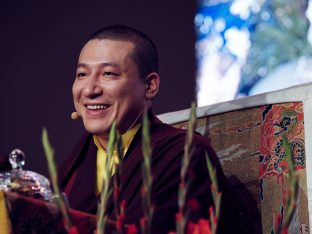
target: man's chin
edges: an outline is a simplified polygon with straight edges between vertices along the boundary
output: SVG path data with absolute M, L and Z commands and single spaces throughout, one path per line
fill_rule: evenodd
M 110 128 L 101 128 L 87 127 L 85 126 L 86 131 L 90 133 L 91 134 L 99 136 L 108 136 L 109 134 Z

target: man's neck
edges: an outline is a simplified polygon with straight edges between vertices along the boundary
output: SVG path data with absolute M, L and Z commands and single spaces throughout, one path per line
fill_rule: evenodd
M 101 146 L 104 150 L 107 150 L 108 140 L 109 140 L 108 136 L 100 136 L 96 135 L 97 138 Z

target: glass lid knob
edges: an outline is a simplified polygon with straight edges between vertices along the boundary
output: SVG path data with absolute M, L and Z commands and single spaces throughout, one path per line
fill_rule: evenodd
M 22 151 L 18 149 L 14 149 L 10 154 L 9 157 L 9 161 L 13 169 L 22 169 L 22 165 L 23 167 L 25 164 L 25 155 Z

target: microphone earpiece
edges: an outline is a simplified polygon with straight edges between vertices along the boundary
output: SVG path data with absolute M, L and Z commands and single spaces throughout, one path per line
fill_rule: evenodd
M 72 112 L 71 115 L 71 119 L 74 120 L 78 119 L 79 118 L 79 114 L 75 111 L 76 112 Z
M 145 103 L 144 108 L 148 109 L 151 105 L 152 103 L 152 102 L 149 98 Z

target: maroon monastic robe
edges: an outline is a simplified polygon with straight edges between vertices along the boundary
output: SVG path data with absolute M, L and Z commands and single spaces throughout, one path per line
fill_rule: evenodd
M 183 156 L 186 132 L 163 123 L 150 112 L 151 129 L 150 127 L 151 143 L 153 148 L 152 157 L 152 172 L 153 176 L 152 199 L 155 209 L 152 224 L 152 233 L 165 233 L 175 230 L 175 216 L 178 211 L 178 190 L 180 179 L 181 160 Z M 95 193 L 96 173 L 96 155 L 97 149 L 90 134 L 85 134 L 83 138 L 71 155 L 63 164 L 59 172 L 61 189 L 67 193 L 69 202 L 71 208 L 90 213 L 95 214 L 97 209 L 97 198 Z M 217 173 L 219 187 L 223 194 L 220 225 L 223 233 L 225 233 L 224 226 L 225 218 L 227 211 L 226 203 L 227 193 L 225 186 L 225 179 L 221 168 L 215 153 L 209 144 L 208 139 L 195 133 L 192 146 L 192 156 L 188 173 L 189 186 L 187 196 L 187 203 L 192 205 L 189 209 L 189 219 L 195 221 L 202 217 L 209 218 L 209 208 L 213 203 L 211 191 L 211 182 L 208 173 L 205 156 L 206 151 Z M 125 221 L 126 224 L 134 223 L 139 228 L 139 220 L 143 216 L 141 192 L 142 180 L 142 172 L 141 168 L 143 163 L 141 138 L 141 132 L 140 128 L 130 145 L 122 163 L 121 200 L 126 200 Z M 110 219 L 115 219 L 113 198 L 108 201 L 106 213 Z M 196 202 L 189 202 L 196 200 L 199 206 L 196 206 Z

